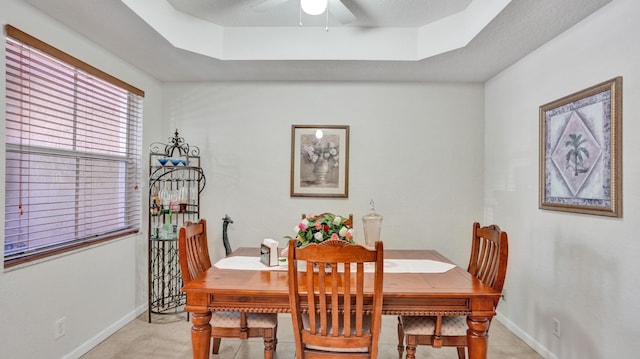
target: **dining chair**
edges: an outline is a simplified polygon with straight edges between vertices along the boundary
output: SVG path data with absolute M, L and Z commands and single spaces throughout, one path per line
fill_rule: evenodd
M 457 347 L 459 359 L 464 359 L 467 345 L 467 330 L 466 317 L 462 316 L 399 316 L 398 321 L 399 357 L 402 358 L 404 347 L 403 341 L 406 337 L 406 359 L 415 359 L 416 345 L 430 345 L 436 349 L 444 346 Z M 467 271 L 472 275 L 498 292 L 502 292 L 507 270 L 508 248 L 508 234 L 495 225 L 481 227 L 476 221 L 473 226 L 471 253 Z M 494 311 L 498 304 L 498 299 L 494 303 Z
M 383 243 L 378 241 L 373 249 L 339 240 L 330 240 L 297 248 L 296 239 L 291 239 L 288 244 L 288 278 L 292 323 L 296 348 L 296 359 L 309 358 L 377 358 L 381 323 L 382 305 L 383 263 Z M 365 295 L 364 288 L 373 288 L 373 295 Z M 365 268 L 373 267 L 373 273 L 365 273 Z
M 217 354 L 220 348 L 221 338 L 236 338 L 245 339 L 255 337 L 262 337 L 264 341 L 264 359 L 272 359 L 277 345 L 277 329 L 278 325 L 277 314 L 267 313 L 221 312 L 213 312 L 211 321 L 213 342 L 212 349 L 212 354 Z M 183 283 L 185 284 L 196 278 L 212 266 L 209 256 L 207 238 L 206 219 L 201 219 L 196 223 L 186 221 L 180 229 L 178 239 L 178 254 Z

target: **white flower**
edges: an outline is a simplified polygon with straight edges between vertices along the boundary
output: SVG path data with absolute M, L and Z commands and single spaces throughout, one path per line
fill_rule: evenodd
M 349 231 L 349 229 L 345 226 L 343 226 L 339 231 L 339 236 L 341 237 L 345 237 L 346 235 Z
M 339 223 L 343 220 L 342 219 L 340 216 L 336 216 L 333 221 L 334 224 L 341 224 Z
M 323 237 L 323 233 L 321 232 L 316 232 L 314 235 L 315 239 L 319 241 L 322 241 Z

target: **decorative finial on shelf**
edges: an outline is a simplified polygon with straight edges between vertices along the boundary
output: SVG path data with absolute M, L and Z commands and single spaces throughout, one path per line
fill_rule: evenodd
M 229 214 L 225 214 L 225 217 L 222 218 L 223 222 L 223 243 L 225 250 L 225 254 L 228 256 L 232 251 L 229 241 L 227 233 L 227 228 L 230 223 L 234 223 L 232 219 L 227 215 Z

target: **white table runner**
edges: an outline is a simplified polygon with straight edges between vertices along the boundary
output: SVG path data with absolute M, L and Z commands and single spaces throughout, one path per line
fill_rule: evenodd
M 455 265 L 447 263 L 430 260 L 402 259 L 384 259 L 384 273 L 443 273 L 455 267 Z M 232 256 L 221 259 L 213 265 L 220 269 L 249 270 L 277 270 L 286 271 L 287 267 L 286 262 L 278 266 L 270 267 L 266 266 L 260 262 L 259 257 L 235 256 Z M 373 264 L 370 263 L 365 266 L 365 272 L 374 272 Z M 299 271 L 305 271 L 304 263 L 299 263 Z

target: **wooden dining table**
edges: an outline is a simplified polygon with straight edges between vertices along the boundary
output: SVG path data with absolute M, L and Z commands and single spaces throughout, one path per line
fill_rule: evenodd
M 485 359 L 487 355 L 488 337 L 487 332 L 501 294 L 472 276 L 463 268 L 456 266 L 444 273 L 384 272 L 383 299 L 383 315 L 427 316 L 434 315 L 466 316 L 469 329 L 467 333 L 469 359 Z M 211 335 L 211 312 L 216 311 L 241 311 L 255 313 L 290 313 L 287 270 L 232 269 L 221 269 L 214 265 L 201 275 L 181 288 L 186 294 L 186 311 L 190 312 L 192 324 L 191 333 L 194 359 L 209 358 Z M 390 259 L 425 260 L 453 263 L 435 250 L 403 250 L 385 249 L 384 254 L 385 260 Z M 260 256 L 259 248 L 239 248 L 230 255 L 235 256 Z

